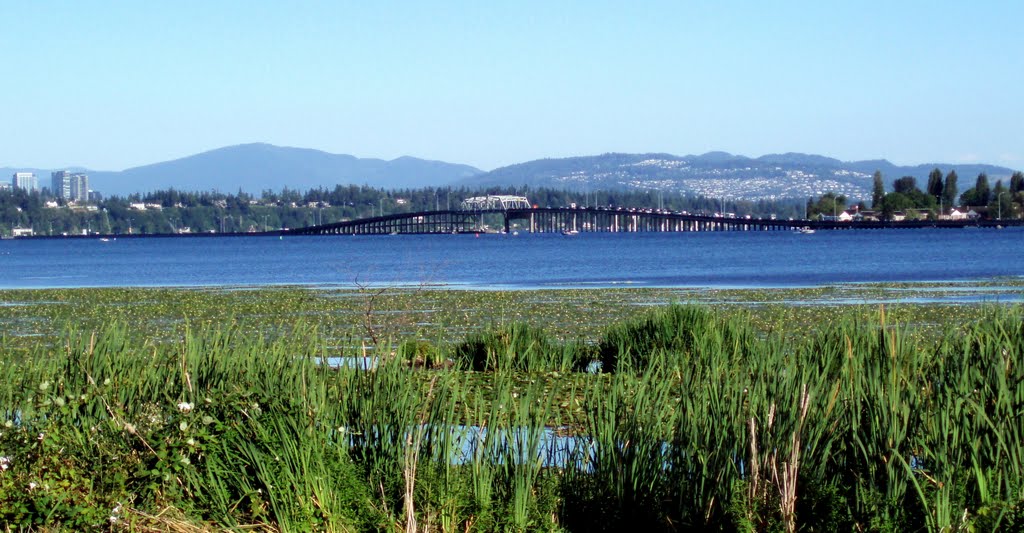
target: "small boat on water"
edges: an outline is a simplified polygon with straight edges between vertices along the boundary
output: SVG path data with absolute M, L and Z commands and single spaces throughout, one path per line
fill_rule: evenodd
M 798 228 L 794 229 L 794 233 L 805 234 L 811 234 L 815 233 L 815 230 L 809 227 L 805 226 Z
M 562 235 L 568 236 L 572 236 L 580 234 L 578 230 L 562 230 Z

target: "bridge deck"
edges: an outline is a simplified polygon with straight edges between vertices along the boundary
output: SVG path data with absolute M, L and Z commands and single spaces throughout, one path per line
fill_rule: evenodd
M 469 211 L 457 210 L 428 211 L 388 215 L 287 230 L 280 233 L 311 235 L 348 234 L 427 234 L 525 231 L 535 233 L 582 232 L 676 232 L 699 231 L 790 231 L 804 227 L 816 230 L 865 229 L 886 229 L 995 227 L 1024 225 L 1024 220 L 1014 219 L 990 220 L 851 221 L 782 220 L 758 218 L 739 218 L 660 212 L 649 210 L 623 210 L 575 208 L 502 209 Z

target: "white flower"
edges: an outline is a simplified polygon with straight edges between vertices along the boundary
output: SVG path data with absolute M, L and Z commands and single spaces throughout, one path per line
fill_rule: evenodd
M 195 445 L 195 441 L 193 438 L 189 438 L 186 442 L 188 446 L 193 446 Z
M 39 390 L 44 391 L 45 391 L 49 388 L 49 384 L 50 385 L 48 381 L 43 381 L 39 386 Z
M 185 402 L 181 402 L 177 404 L 177 408 L 182 412 L 190 412 L 194 407 L 195 406 L 191 403 Z
M 11 464 L 11 459 L 7 456 L 0 456 L 0 471 L 4 471 L 9 469 Z
M 39 485 L 35 482 L 30 482 L 28 486 L 29 490 L 33 490 Z
M 40 441 L 44 440 L 45 433 L 39 433 L 38 438 Z
M 111 514 L 108 521 L 112 524 L 118 523 L 122 509 L 122 505 L 119 501 L 116 506 L 112 509 Z

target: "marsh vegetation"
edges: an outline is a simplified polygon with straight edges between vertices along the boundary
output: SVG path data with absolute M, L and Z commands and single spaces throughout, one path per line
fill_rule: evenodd
M 663 291 L 583 291 L 458 294 L 454 291 L 321 292 L 288 288 L 256 291 L 99 290 L 6 292 L 0 318 L 6 325 L 0 350 L 0 521 L 12 528 L 184 530 L 219 528 L 295 531 L 315 530 L 506 531 L 721 530 L 784 531 L 1008 529 L 1021 527 L 1024 513 L 1024 327 L 1020 310 L 1003 306 L 752 306 L 704 302 Z M 373 368 L 327 362 L 366 356 Z M 737 299 L 788 300 L 794 295 L 748 294 Z

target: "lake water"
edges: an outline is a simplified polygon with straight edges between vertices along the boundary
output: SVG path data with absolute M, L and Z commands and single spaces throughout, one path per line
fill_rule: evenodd
M 604 287 L 786 287 L 868 282 L 984 281 L 1024 275 L 1024 228 L 1001 229 L 941 229 L 820 231 L 810 236 L 786 232 L 735 232 L 617 234 L 459 235 L 330 236 L 162 238 L 124 238 L 108 241 L 90 240 L 0 240 L 0 288 L 106 287 L 125 286 L 258 286 L 283 284 L 349 286 L 372 284 L 454 286 L 481 289 L 583 288 Z

